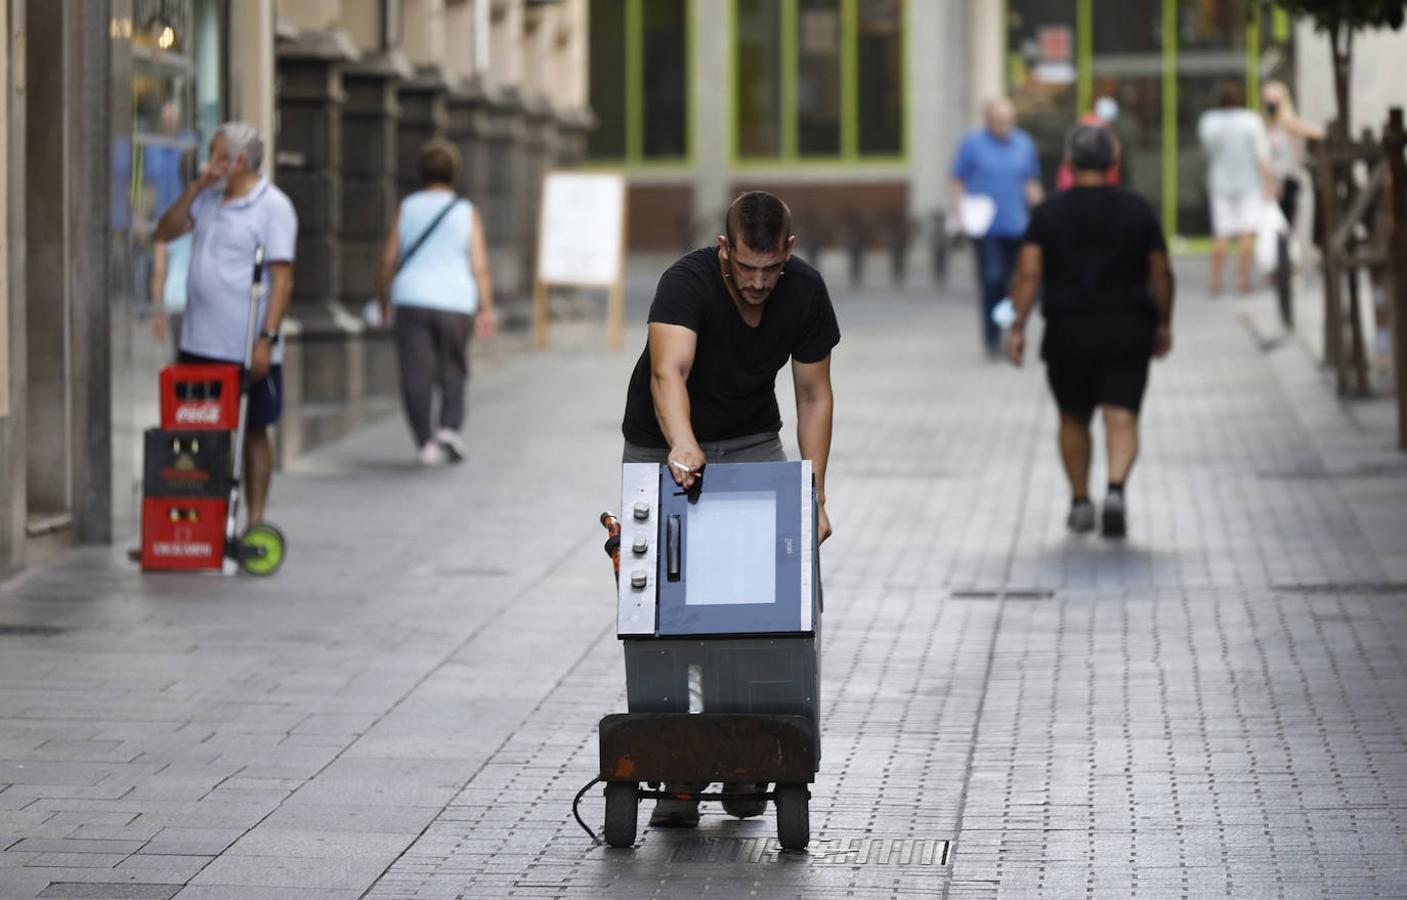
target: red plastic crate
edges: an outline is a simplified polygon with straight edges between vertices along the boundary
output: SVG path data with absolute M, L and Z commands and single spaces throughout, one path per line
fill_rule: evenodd
M 234 364 L 178 364 L 164 367 L 160 374 L 161 428 L 174 430 L 234 430 L 237 426 L 239 398 L 239 367 Z
M 221 569 L 223 560 L 227 498 L 182 498 L 148 497 L 143 500 L 142 521 L 141 566 L 148 570 L 184 570 Z

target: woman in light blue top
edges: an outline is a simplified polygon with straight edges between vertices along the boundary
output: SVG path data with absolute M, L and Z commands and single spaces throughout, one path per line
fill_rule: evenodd
M 404 198 L 391 221 L 378 265 L 378 292 L 383 318 L 393 321 L 402 385 L 402 398 L 421 462 L 426 465 L 462 461 L 467 452 L 460 432 L 464 417 L 464 399 L 469 370 L 468 347 L 471 337 L 490 338 L 496 327 L 489 265 L 481 218 L 472 203 L 454 193 L 461 160 L 453 144 L 436 138 L 422 148 L 418 162 L 423 188 Z M 436 386 L 441 394 L 438 428 L 432 427 L 432 401 Z

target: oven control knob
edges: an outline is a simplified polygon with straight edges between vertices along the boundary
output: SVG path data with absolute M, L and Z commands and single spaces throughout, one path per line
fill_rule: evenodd
M 648 581 L 647 573 L 643 570 L 634 570 L 631 574 L 631 585 L 633 589 L 640 590 L 644 589 L 647 585 Z
M 641 534 L 634 537 L 632 544 L 632 552 L 636 555 L 643 555 L 647 552 L 649 544 L 647 535 Z
M 633 515 L 636 520 L 643 521 L 649 519 L 651 508 L 648 502 L 641 501 L 636 503 L 633 508 Z

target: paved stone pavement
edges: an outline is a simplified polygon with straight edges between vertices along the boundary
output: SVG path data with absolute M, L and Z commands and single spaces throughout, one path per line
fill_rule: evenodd
M 827 601 L 823 675 L 825 757 L 812 802 L 813 847 L 807 855 L 777 853 L 772 815 L 741 822 L 709 810 L 697 832 L 643 831 L 633 852 L 593 847 L 570 817 L 571 796 L 594 774 L 595 721 L 624 707 L 623 670 L 597 513 L 617 501 L 620 399 L 642 332 L 633 326 L 626 355 L 603 356 L 593 329 L 559 328 L 556 350 L 502 360 L 474 381 L 467 466 L 417 471 L 401 423 L 386 421 L 305 460 L 277 481 L 272 515 L 292 537 L 287 567 L 272 580 L 138 574 L 115 547 L 77 551 L 4 585 L 0 606 L 0 898 L 165 898 L 836 897 L 1407 897 L 1407 463 L 1382 435 L 1354 428 L 1295 342 L 1260 341 L 1268 301 L 1183 299 L 1174 356 L 1156 368 L 1145 419 L 1146 450 L 1130 487 L 1131 537 L 1122 544 L 1065 535 L 1066 492 L 1054 452 L 1055 419 L 1037 366 L 1018 371 L 980 359 L 970 292 L 852 290 L 833 284 L 845 336 L 835 358 L 838 416 L 829 494 L 836 536 L 823 550 Z M 600 793 L 591 793 L 582 811 L 599 824 Z

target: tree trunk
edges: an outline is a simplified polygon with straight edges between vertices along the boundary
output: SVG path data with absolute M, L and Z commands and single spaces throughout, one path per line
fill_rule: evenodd
M 1351 25 L 1346 25 L 1335 19 L 1329 26 L 1328 30 L 1330 39 L 1338 118 L 1346 135 L 1353 135 L 1350 114 L 1350 88 L 1352 55 L 1353 29 Z

